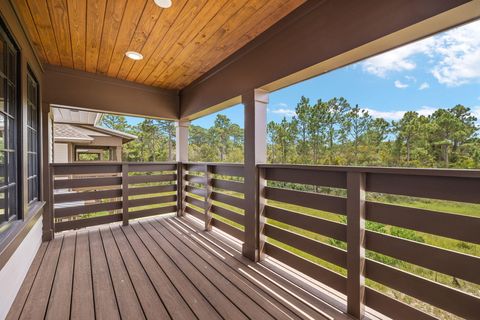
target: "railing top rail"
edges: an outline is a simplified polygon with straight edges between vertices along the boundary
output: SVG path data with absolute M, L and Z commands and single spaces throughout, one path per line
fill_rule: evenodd
M 318 171 L 349 172 L 356 172 L 371 173 L 386 174 L 409 175 L 434 176 L 469 178 L 480 178 L 480 170 L 468 169 L 455 169 L 421 168 L 406 168 L 384 167 L 371 167 L 349 166 L 333 166 L 311 165 L 298 165 L 276 164 L 258 164 L 257 167 L 267 169 L 294 169 Z
M 242 163 L 227 163 L 209 162 L 182 162 L 182 164 L 189 165 L 204 165 L 215 166 L 234 167 L 244 167 L 244 164 Z
M 126 164 L 137 165 L 141 166 L 142 165 L 148 166 L 146 165 L 175 165 L 179 163 L 177 162 L 122 162 L 110 161 L 107 161 L 103 162 L 82 162 L 60 163 L 50 163 L 49 166 L 54 167 L 58 167 L 79 166 L 116 166 Z

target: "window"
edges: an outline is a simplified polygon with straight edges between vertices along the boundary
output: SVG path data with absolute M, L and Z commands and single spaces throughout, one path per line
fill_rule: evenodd
M 17 61 L 17 51 L 2 27 L 0 27 L 0 224 L 7 221 L 14 220 L 17 216 L 17 194 L 18 190 L 17 179 L 17 163 L 16 159 L 17 131 L 16 122 L 18 118 L 17 101 L 18 96 L 17 75 L 18 66 Z
M 28 72 L 27 79 L 27 155 L 28 177 L 27 179 L 28 183 L 28 200 L 29 204 L 39 199 L 39 166 L 38 143 L 38 101 L 38 83 L 30 72 Z

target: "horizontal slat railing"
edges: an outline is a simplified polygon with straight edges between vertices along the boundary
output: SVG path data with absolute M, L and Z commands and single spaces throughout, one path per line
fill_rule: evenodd
M 265 204 L 262 217 L 266 218 L 265 225 L 260 227 L 266 239 L 266 243 L 260 245 L 266 254 L 318 280 L 347 295 L 349 313 L 357 317 L 363 316 L 363 304 L 395 319 L 424 319 L 447 318 L 453 315 L 468 319 L 475 319 L 480 313 L 480 216 L 480 170 L 466 170 L 405 169 L 317 166 L 273 165 L 259 165 L 259 174 L 268 182 L 261 192 L 265 199 L 258 199 Z
M 154 215 L 177 212 L 177 163 L 69 163 L 67 164 L 51 164 L 52 186 L 53 191 L 52 200 L 52 208 L 55 231 L 59 232 L 64 230 L 75 229 L 113 222 L 122 221 L 127 224 L 129 220 Z
M 244 170 L 243 165 L 235 164 L 195 163 L 182 163 L 182 179 L 184 186 L 182 193 L 182 203 L 183 211 L 204 221 L 206 230 L 210 230 L 212 226 L 221 230 L 240 240 L 244 240 L 244 187 L 243 178 Z

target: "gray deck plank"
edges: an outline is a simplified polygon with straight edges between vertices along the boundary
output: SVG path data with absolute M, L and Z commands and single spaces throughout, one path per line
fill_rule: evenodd
M 26 276 L 9 312 L 5 320 L 10 320 L 19 319 L 21 313 L 26 302 L 28 298 L 33 284 L 36 278 L 46 252 L 49 242 L 43 242 L 40 247 L 32 263 Z
M 70 317 L 71 298 L 73 283 L 74 259 L 75 252 L 76 234 L 72 233 L 65 236 L 60 254 L 52 289 L 45 319 L 52 320 L 62 320 Z
M 156 319 L 160 317 L 163 319 L 169 319 L 171 318 L 163 303 L 145 271 L 133 251 L 119 226 L 114 226 L 110 228 L 124 262 L 126 268 L 143 310 L 147 319 Z
M 90 252 L 88 232 L 77 232 L 77 238 L 75 254 L 75 261 L 73 281 L 71 316 L 71 320 L 94 319 L 95 315 L 94 297 L 92 280 L 92 276 Z
M 59 257 L 63 242 L 63 236 L 61 236 L 50 242 L 41 266 L 38 272 L 39 273 L 34 282 L 29 296 L 26 302 L 23 310 L 19 319 L 43 319 L 45 316 L 51 292 Z
M 129 275 L 126 269 L 121 256 L 110 229 L 108 228 L 102 228 L 100 233 L 103 243 L 113 285 L 118 306 L 122 319 L 145 319 L 145 315 L 137 296 Z M 161 316 L 168 318 L 168 313 L 165 312 Z
M 115 320 L 120 318 L 119 310 L 118 308 L 112 281 L 103 246 L 102 239 L 101 241 L 99 230 L 93 230 L 89 232 L 91 259 L 92 274 L 96 319 Z
M 247 316 L 239 309 L 217 288 L 187 259 L 160 235 L 154 227 L 147 222 L 140 222 L 138 226 L 142 226 L 173 261 L 187 274 L 189 279 L 194 285 L 206 298 L 224 318 L 231 319 L 247 319 Z
M 129 243 L 149 277 L 157 292 L 172 318 L 182 320 L 189 320 L 196 317 L 184 299 L 179 293 L 173 284 L 142 242 L 140 238 L 136 235 L 130 225 L 129 227 L 119 228 L 114 230 L 115 238 L 120 237 L 117 233 L 122 232 L 127 239 Z M 204 301 L 204 303 L 208 305 L 208 302 Z

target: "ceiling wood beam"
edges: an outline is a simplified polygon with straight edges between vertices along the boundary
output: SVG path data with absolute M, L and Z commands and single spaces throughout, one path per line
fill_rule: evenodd
M 132 115 L 168 119 L 178 119 L 179 103 L 178 90 L 168 90 L 144 85 L 100 75 L 56 66 L 47 65 L 45 67 L 43 93 L 43 102 L 49 104 L 117 114 Z

